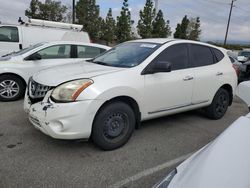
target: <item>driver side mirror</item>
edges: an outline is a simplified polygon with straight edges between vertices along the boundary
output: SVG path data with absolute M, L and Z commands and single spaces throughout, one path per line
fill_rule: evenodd
M 25 60 L 35 60 L 33 61 L 37 60 L 41 60 L 42 58 L 40 54 L 39 53 L 35 53 L 31 55 Z
M 170 62 L 166 61 L 156 61 L 158 62 L 154 62 L 150 64 L 143 70 L 142 75 L 151 74 L 163 72 L 171 72 L 172 69 L 171 68 L 172 64 Z

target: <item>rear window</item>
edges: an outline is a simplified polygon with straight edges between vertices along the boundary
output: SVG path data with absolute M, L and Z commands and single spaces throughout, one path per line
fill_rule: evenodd
M 77 46 L 77 57 L 80 58 L 93 58 L 101 54 L 106 51 L 105 49 L 97 48 L 98 47 L 84 46 Z
M 214 64 L 214 57 L 210 48 L 202 45 L 191 44 L 190 46 L 191 64 L 192 67 L 197 67 L 210 65 Z
M 212 48 L 211 48 L 216 58 L 217 62 L 219 62 L 224 58 L 224 54 L 219 50 Z

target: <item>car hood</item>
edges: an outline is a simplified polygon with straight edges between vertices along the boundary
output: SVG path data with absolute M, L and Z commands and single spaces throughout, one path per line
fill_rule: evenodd
M 215 140 L 201 150 L 194 154 L 177 168 L 177 173 L 174 177 L 168 188 L 237 188 L 250 188 L 250 181 L 249 177 L 250 171 L 250 125 L 250 113 L 245 117 L 241 117 L 235 122 Z
M 92 63 L 86 61 L 82 61 L 74 64 L 63 65 L 61 66 L 57 66 L 47 69 L 45 69 L 37 73 L 33 76 L 33 80 L 41 84 L 47 85 L 50 86 L 56 86 L 62 83 L 72 80 L 84 78 L 92 78 L 101 75 L 119 71 L 124 70 L 124 68 L 111 67 Z
M 243 62 L 247 61 L 249 59 L 247 57 L 243 56 L 238 56 L 237 59 L 238 61 Z

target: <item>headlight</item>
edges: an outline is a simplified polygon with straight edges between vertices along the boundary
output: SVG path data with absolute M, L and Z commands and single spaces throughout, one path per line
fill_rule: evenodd
M 65 83 L 58 86 L 54 89 L 51 95 L 52 99 L 53 99 L 60 102 L 71 102 L 76 101 L 77 97 L 81 94 L 82 91 L 88 87 L 93 84 L 93 81 L 89 79 L 79 79 L 81 80 L 76 80 Z
M 168 174 L 168 176 L 162 181 L 157 185 L 156 184 L 155 188 L 167 188 L 174 177 L 177 173 L 177 169 L 174 170 Z

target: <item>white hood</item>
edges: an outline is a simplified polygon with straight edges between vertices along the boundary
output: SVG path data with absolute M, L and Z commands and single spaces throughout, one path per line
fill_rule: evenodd
M 118 71 L 124 70 L 124 68 L 119 68 L 100 65 L 93 63 L 87 62 L 83 61 L 85 62 L 81 62 L 73 64 L 68 65 L 58 66 L 51 68 L 43 70 L 39 72 L 33 76 L 34 81 L 38 82 L 38 83 L 50 86 L 56 86 L 62 83 L 72 80 L 84 78 L 93 78 L 93 77 L 101 75 Z
M 174 177 L 168 188 L 250 188 L 250 180 L 249 176 L 250 172 L 250 113 L 245 117 L 241 117 L 235 122 L 224 132 L 215 140 L 210 144 L 206 147 L 200 151 L 196 153 L 188 159 L 177 168 L 177 173 Z

